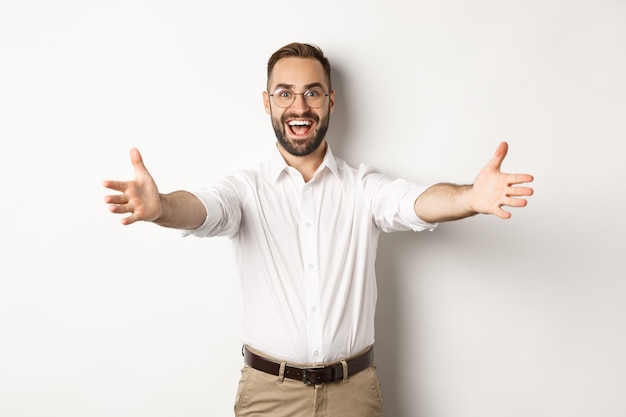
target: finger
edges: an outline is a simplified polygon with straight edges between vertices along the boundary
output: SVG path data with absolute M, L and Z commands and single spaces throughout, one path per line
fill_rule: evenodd
M 507 182 L 512 185 L 513 184 L 529 183 L 533 181 L 534 177 L 532 175 L 528 174 L 507 174 Z
M 127 204 L 129 200 L 128 201 L 128 197 L 124 194 L 118 194 L 116 195 L 108 195 L 104 197 L 104 202 L 108 204 L 114 204 L 118 205 L 121 204 Z
M 126 204 L 110 204 L 109 207 L 109 211 L 116 214 L 123 214 L 127 213 L 132 212 L 134 211 L 132 207 L 130 205 Z
M 140 220 L 135 214 L 131 214 L 133 215 L 130 215 L 121 219 L 121 223 L 124 225 L 130 225 Z
M 494 214 L 499 217 L 503 219 L 508 219 L 511 217 L 511 213 L 505 210 L 500 207 Z
M 510 187 L 509 192 L 506 194 L 509 196 L 532 196 L 534 192 L 533 188 L 527 187 Z
M 525 207 L 527 204 L 527 200 L 522 198 L 516 198 L 510 197 L 506 199 L 505 199 L 503 205 L 502 203 L 503 206 L 514 207 Z
M 494 170 L 500 171 L 502 163 L 507 154 L 508 150 L 508 143 L 503 141 L 498 146 L 494 155 L 487 165 L 491 166 Z
M 137 148 L 131 148 L 130 152 L 130 156 L 131 162 L 134 168 L 135 172 L 136 175 L 141 174 L 147 173 L 148 172 L 143 162 L 142 156 Z
M 127 182 L 125 181 L 116 181 L 106 180 L 102 183 L 105 188 L 108 188 L 117 191 L 123 192 L 126 190 L 127 186 Z

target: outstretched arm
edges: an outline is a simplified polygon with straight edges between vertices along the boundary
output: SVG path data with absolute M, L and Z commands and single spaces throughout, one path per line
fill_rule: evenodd
M 129 225 L 138 221 L 149 221 L 167 227 L 191 230 L 200 226 L 206 218 L 206 209 L 200 200 L 191 193 L 184 191 L 178 191 L 168 194 L 160 194 L 155 182 L 145 166 L 140 153 L 136 148 L 131 148 L 130 153 L 130 159 L 135 171 L 135 179 L 128 181 L 114 181 L 108 180 L 103 182 L 104 187 L 119 192 L 119 194 L 105 196 L 105 203 L 109 204 L 109 210 L 114 213 L 122 214 L 129 213 L 131 214 L 121 219 L 122 224 Z
M 423 220 L 432 223 L 456 220 L 478 214 L 493 214 L 504 219 L 511 218 L 511 213 L 503 209 L 504 206 L 513 207 L 525 207 L 528 201 L 523 197 L 533 195 L 533 189 L 527 186 L 518 186 L 522 184 L 532 182 L 533 176 L 526 174 L 510 174 L 502 173 L 500 169 L 508 150 L 507 142 L 501 142 L 498 147 L 493 157 L 481 170 L 472 185 L 458 185 L 442 183 L 434 185 L 423 193 L 416 199 L 414 207 L 416 215 Z

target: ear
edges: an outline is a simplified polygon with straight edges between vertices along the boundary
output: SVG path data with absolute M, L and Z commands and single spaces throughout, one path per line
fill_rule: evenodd
M 331 90 L 329 94 L 329 101 L 330 113 L 332 113 L 334 109 L 335 101 L 335 90 Z
M 267 114 L 271 114 L 270 99 L 270 98 L 267 92 L 265 91 L 263 91 L 263 97 L 264 107 Z

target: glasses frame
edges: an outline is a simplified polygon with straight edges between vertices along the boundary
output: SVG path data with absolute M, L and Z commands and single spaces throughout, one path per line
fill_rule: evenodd
M 310 88 L 305 91 L 301 93 L 297 93 L 287 88 L 280 88 L 274 91 L 273 93 L 267 92 L 268 96 L 272 98 L 272 100 L 277 107 L 282 108 L 288 108 L 293 105 L 296 99 L 296 96 L 301 95 L 308 107 L 315 109 L 321 108 L 323 104 L 321 104 L 318 106 L 313 106 L 309 104 L 305 95 L 312 90 L 319 88 L 323 93 L 324 91 L 323 97 L 329 97 L 331 93 L 327 93 L 320 87 L 313 87 L 315 88 Z M 282 106 L 277 103 L 274 96 L 281 91 L 288 91 L 292 93 L 293 99 L 290 104 L 286 106 Z

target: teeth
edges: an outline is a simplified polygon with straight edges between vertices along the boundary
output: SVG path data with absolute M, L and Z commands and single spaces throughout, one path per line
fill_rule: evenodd
M 290 121 L 288 124 L 291 126 L 307 126 L 311 124 L 309 121 L 299 120 L 293 120 L 295 121 Z

